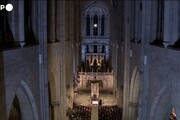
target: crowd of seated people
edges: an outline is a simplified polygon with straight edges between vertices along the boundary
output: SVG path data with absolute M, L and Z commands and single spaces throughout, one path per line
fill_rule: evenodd
M 122 109 L 118 107 L 116 105 L 114 106 L 99 106 L 99 120 L 122 120 Z
M 72 114 L 70 118 L 70 120 L 91 120 L 91 107 L 89 106 L 73 106 Z

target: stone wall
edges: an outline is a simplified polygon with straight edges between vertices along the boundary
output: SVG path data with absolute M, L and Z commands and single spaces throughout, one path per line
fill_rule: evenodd
M 39 65 L 38 46 L 33 46 L 35 47 L 30 47 L 18 49 L 10 50 L 1 52 L 1 64 L 4 64 L 4 66 L 1 66 L 1 75 L 3 75 L 1 81 L 1 85 L 4 85 L 3 90 L 3 92 L 0 96 L 2 96 L 1 99 L 4 98 L 3 102 L 0 103 L 1 104 L 0 106 L 6 105 L 6 108 L 4 109 L 0 108 L 0 115 L 2 118 L 3 119 L 8 119 L 8 118 L 12 104 L 13 101 L 19 87 L 20 88 L 22 85 L 22 81 L 27 85 L 29 89 L 25 92 L 33 93 L 31 95 L 36 102 L 35 103 L 35 110 L 37 107 L 38 113 L 36 114 L 40 114 L 39 107 L 39 95 L 40 97 L 39 88 Z M 20 105 L 21 103 L 23 101 L 20 101 Z
M 171 114 L 167 112 L 174 107 L 178 118 L 180 113 L 180 109 L 179 108 L 180 104 L 177 99 L 180 99 L 180 97 L 179 93 L 180 89 L 178 85 L 180 84 L 179 77 L 180 66 L 179 62 L 180 60 L 180 56 L 179 51 L 151 46 L 148 49 L 148 57 L 149 75 L 148 92 L 147 103 L 148 101 L 147 107 L 150 114 L 146 117 L 148 118 L 152 118 L 153 116 L 155 120 L 165 118 L 167 114 Z
M 179 93 L 180 89 L 178 85 L 180 84 L 179 79 L 179 75 L 180 67 L 179 63 L 180 59 L 179 51 L 171 49 L 166 49 L 162 47 L 150 46 L 148 44 L 147 51 L 147 61 L 146 68 L 147 66 L 147 71 L 143 71 L 141 64 L 143 64 L 143 61 L 141 61 L 141 57 L 142 57 L 140 52 L 141 48 L 141 44 L 139 44 L 131 43 L 131 45 L 132 55 L 130 65 L 131 63 L 130 73 L 130 77 L 132 77 L 133 69 L 137 66 L 141 76 L 147 72 L 145 77 L 144 79 L 140 79 L 140 85 L 142 85 L 145 83 L 142 81 L 146 81 L 148 86 L 147 87 L 147 116 L 146 115 L 147 120 L 155 120 L 164 119 L 168 117 L 169 117 L 172 107 L 175 107 L 175 110 L 178 118 L 180 111 L 178 107 L 180 105 L 178 101 L 179 98 L 180 100 L 180 96 Z M 144 107 L 144 104 L 140 104 L 143 105 Z

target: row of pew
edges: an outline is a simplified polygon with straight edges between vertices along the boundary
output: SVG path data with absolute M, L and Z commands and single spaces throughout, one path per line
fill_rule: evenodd
M 98 109 L 98 114 L 99 120 L 122 120 L 122 109 L 115 105 L 116 106 L 99 106 Z M 91 115 L 92 107 L 90 106 L 73 106 L 72 113 L 72 115 L 68 118 L 71 120 L 91 120 Z
M 99 110 L 98 114 L 99 116 L 99 120 L 122 120 L 122 109 L 116 106 L 116 105 L 114 106 L 99 106 Z
M 69 119 L 72 120 L 91 120 L 91 109 L 93 109 L 89 106 L 73 106 L 72 113 L 72 114 Z

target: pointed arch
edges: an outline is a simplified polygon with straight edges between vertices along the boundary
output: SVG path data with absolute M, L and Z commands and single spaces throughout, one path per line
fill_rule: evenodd
M 165 84 L 164 86 L 160 88 L 155 97 L 153 101 L 151 106 L 152 106 L 150 110 L 150 120 L 156 120 L 165 119 L 166 117 L 167 112 L 171 109 L 169 108 L 173 108 L 170 106 L 172 106 L 170 100 L 171 102 L 170 92 L 167 88 Z
M 109 10 L 107 5 L 105 4 L 107 3 L 105 3 L 101 1 L 102 2 L 96 2 L 90 1 L 88 2 L 87 2 L 84 4 L 82 9 L 83 9 L 82 13 L 82 17 L 86 15 L 87 14 L 89 14 L 89 9 L 93 7 L 93 6 L 97 6 L 93 9 L 91 10 L 95 10 L 99 8 L 103 8 L 98 10 L 102 12 L 100 13 L 104 13 L 105 16 L 109 17 Z
M 21 120 L 22 119 L 21 114 L 20 104 L 18 99 L 16 95 L 15 95 L 11 108 L 10 113 L 8 119 L 9 120 Z
M 16 95 L 18 99 L 20 104 L 19 104 L 20 106 L 22 119 L 25 120 L 39 120 L 38 113 L 35 100 L 33 95 L 28 85 L 23 81 L 21 81 L 19 88 L 17 90 Z

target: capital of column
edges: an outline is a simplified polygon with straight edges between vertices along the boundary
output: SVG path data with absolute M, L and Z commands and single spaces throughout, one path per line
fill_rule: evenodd
M 49 104 L 53 107 L 59 107 L 60 103 L 60 101 L 54 101 Z
M 169 44 L 169 41 L 163 41 L 163 44 L 165 48 L 167 48 Z
M 137 107 L 139 104 L 138 103 L 130 102 L 129 101 L 129 106 L 133 107 Z

